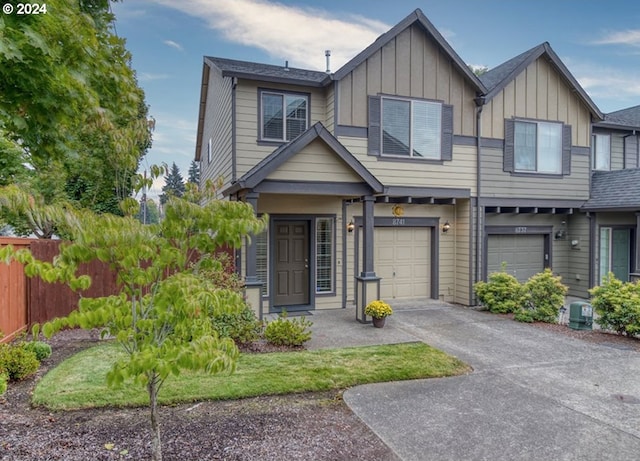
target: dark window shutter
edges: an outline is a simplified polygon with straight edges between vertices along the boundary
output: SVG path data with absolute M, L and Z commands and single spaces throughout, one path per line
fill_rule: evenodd
M 442 105 L 442 115 L 441 120 L 442 130 L 441 153 L 441 160 L 446 161 L 452 160 L 453 140 L 453 105 Z
M 562 175 L 571 175 L 571 146 L 572 142 L 571 125 L 563 125 L 562 142 Z
M 372 155 L 380 155 L 381 129 L 381 98 L 377 96 L 369 96 L 368 100 L 369 106 L 368 148 L 368 153 Z
M 504 149 L 503 168 L 504 172 L 514 172 L 514 139 L 515 121 L 510 119 L 505 119 Z

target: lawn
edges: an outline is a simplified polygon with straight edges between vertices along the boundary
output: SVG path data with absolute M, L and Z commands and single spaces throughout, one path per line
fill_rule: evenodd
M 259 354 L 242 354 L 238 361 L 236 371 L 230 375 L 209 375 L 202 373 L 184 373 L 177 377 L 172 376 L 165 381 L 159 396 L 159 403 L 166 404 L 206 400 L 225 400 L 258 396 L 344 389 L 358 384 L 451 376 L 469 372 L 470 368 L 461 361 L 423 343 L 400 344 Z M 106 374 L 118 356 L 123 353 L 117 344 L 107 343 L 83 351 L 69 358 L 44 376 L 37 385 L 33 395 L 33 404 L 55 410 L 64 410 L 110 406 L 118 407 L 148 405 L 148 398 L 145 388 L 132 382 L 113 388 L 106 386 Z

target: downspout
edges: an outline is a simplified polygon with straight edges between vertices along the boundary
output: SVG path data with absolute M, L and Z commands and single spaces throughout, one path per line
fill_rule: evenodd
M 475 258 L 476 273 L 475 278 L 475 282 L 480 281 L 482 273 L 481 266 L 480 244 L 481 238 L 481 231 L 480 226 L 482 221 L 481 214 L 480 200 L 481 194 L 481 127 L 482 129 L 481 117 L 485 101 L 484 98 L 476 98 L 476 104 L 478 105 L 476 115 L 476 141 L 477 157 L 476 180 L 476 213 Z
M 235 183 L 237 179 L 237 166 L 236 143 L 236 89 L 238 82 L 238 77 L 232 77 L 232 92 L 231 96 L 232 112 L 231 142 L 232 156 L 232 174 L 231 183 Z

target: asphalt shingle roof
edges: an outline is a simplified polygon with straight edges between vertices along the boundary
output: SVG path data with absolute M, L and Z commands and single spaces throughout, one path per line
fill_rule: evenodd
M 640 209 L 640 169 L 624 169 L 613 171 L 598 171 L 593 174 L 592 181 L 591 198 L 583 205 L 583 209 L 589 210 L 604 209 Z
M 260 80 L 271 79 L 287 81 L 297 81 L 302 83 L 306 82 L 315 86 L 320 86 L 328 78 L 328 74 L 324 72 L 281 66 L 257 63 L 216 57 L 206 57 L 205 59 L 213 64 L 222 71 L 224 75 Z
M 479 77 L 481 81 L 490 92 L 507 78 L 517 69 L 542 47 L 544 45 L 539 45 L 503 63 L 488 71 Z
M 640 105 L 632 107 L 605 114 L 605 118 L 604 123 L 611 125 L 618 125 L 626 127 L 640 127 Z

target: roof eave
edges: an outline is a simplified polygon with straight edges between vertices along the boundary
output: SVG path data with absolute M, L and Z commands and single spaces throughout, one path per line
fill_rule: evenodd
M 210 62 L 209 64 L 206 59 L 203 65 L 201 87 L 199 109 L 198 122 L 196 138 L 195 156 L 194 157 L 195 161 L 201 161 L 202 138 L 204 129 L 204 122 L 208 90 L 208 85 L 210 69 Z

